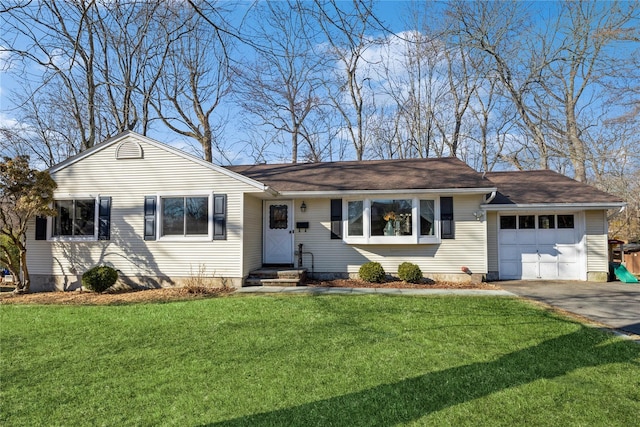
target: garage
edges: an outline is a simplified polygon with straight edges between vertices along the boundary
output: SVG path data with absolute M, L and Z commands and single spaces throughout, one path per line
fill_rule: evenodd
M 586 280 L 586 275 L 583 259 L 584 255 L 582 237 L 576 213 L 567 213 L 513 214 L 503 213 L 499 215 L 498 234 L 499 274 L 501 279 L 554 280 Z

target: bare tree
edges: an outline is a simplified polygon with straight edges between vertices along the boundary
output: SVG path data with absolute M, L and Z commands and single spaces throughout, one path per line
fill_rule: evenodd
M 4 30 L 2 38 L 2 44 L 16 62 L 22 62 L 23 67 L 16 71 L 28 74 L 32 70 L 31 65 L 36 64 L 42 72 L 42 76 L 32 76 L 43 83 L 34 89 L 34 93 L 24 93 L 25 103 L 40 90 L 50 87 L 57 87 L 59 94 L 64 93 L 71 102 L 70 109 L 65 113 L 72 116 L 80 138 L 78 150 L 86 149 L 94 145 L 99 124 L 97 94 L 99 80 L 96 64 L 98 53 L 92 30 L 93 24 L 92 18 L 96 8 L 95 2 L 62 3 L 44 0 L 35 4 L 28 3 L 7 11 L 2 16 Z M 14 44 L 13 40 L 19 37 L 25 45 Z
M 472 115 L 475 120 L 474 132 L 470 132 L 470 137 L 479 147 L 479 155 L 474 156 L 474 160 L 469 159 L 468 163 L 477 169 L 483 171 L 491 171 L 505 155 L 504 151 L 515 120 L 515 113 L 509 104 L 502 102 L 503 98 L 498 89 L 499 82 L 496 76 L 485 75 L 481 87 L 476 91 L 474 99 L 471 103 L 470 107 Z
M 256 51 L 256 59 L 235 68 L 240 79 L 236 87 L 242 107 L 260 121 L 257 125 L 270 127 L 277 133 L 290 138 L 291 162 L 297 163 L 300 143 L 305 141 L 311 153 L 317 151 L 317 136 L 308 132 L 317 130 L 305 122 L 322 107 L 319 92 L 323 85 L 320 72 L 325 63 L 323 56 L 314 54 L 314 46 L 318 41 L 317 37 L 308 21 L 301 2 L 297 0 L 290 0 L 284 3 L 265 3 L 256 20 L 256 26 L 251 32 L 255 35 L 254 42 L 261 46 Z M 311 157 L 317 158 L 317 153 Z
M 461 33 L 460 42 L 484 55 L 490 66 L 513 103 L 519 116 L 520 122 L 531 138 L 537 151 L 535 156 L 540 166 L 545 169 L 549 168 L 550 154 L 544 131 L 536 112 L 530 107 L 535 104 L 532 100 L 532 87 L 538 82 L 541 71 L 549 63 L 548 47 L 538 45 L 532 38 L 523 36 L 527 31 L 532 31 L 526 7 L 514 1 L 496 2 L 483 1 L 473 2 L 460 2 L 452 3 L 449 13 L 451 18 L 459 22 Z
M 66 148 L 65 152 L 86 150 L 101 140 L 124 130 L 134 129 L 145 133 L 152 118 L 149 113 L 150 94 L 158 77 L 163 58 L 170 43 L 164 24 L 167 10 L 160 0 L 149 2 L 118 2 L 106 4 L 96 0 L 84 2 L 63 2 L 43 0 L 39 2 L 29 2 L 6 10 L 2 15 L 3 32 L 0 43 L 15 65 L 13 72 L 25 74 L 33 84 L 25 85 L 19 95 L 18 107 L 30 131 L 38 135 L 43 145 L 49 145 L 45 150 L 54 150 L 59 146 L 61 138 L 74 145 L 72 150 Z M 55 159 L 50 156 L 47 163 Z
M 333 75 L 326 80 L 328 93 L 331 102 L 342 118 L 344 131 L 352 141 L 357 159 L 362 161 L 367 143 L 366 117 L 374 114 L 368 107 L 367 101 L 371 94 L 367 92 L 365 84 L 371 77 L 362 71 L 367 62 L 366 54 L 369 48 L 379 43 L 367 33 L 378 24 L 372 10 L 372 0 L 359 0 L 349 4 L 340 4 L 335 0 L 324 2 L 316 0 L 313 13 L 327 40 L 327 48 L 326 52 L 337 64 L 335 68 L 331 70 Z
M 150 101 L 156 85 L 164 69 L 164 61 L 170 53 L 175 40 L 182 31 L 182 24 L 168 3 L 158 0 L 141 2 L 116 2 L 107 8 L 97 7 L 95 20 L 91 29 L 100 49 L 100 61 L 97 65 L 102 79 L 104 79 L 103 94 L 104 109 L 103 120 L 111 121 L 105 128 L 119 132 L 136 129 L 143 134 L 147 133 L 152 118 Z
M 589 156 L 585 138 L 587 133 L 600 125 L 594 121 L 596 111 L 602 108 L 603 90 L 609 84 L 620 79 L 619 70 L 629 70 L 628 66 L 633 49 L 614 49 L 617 45 L 624 47 L 621 42 L 629 43 L 637 32 L 638 4 L 611 2 L 606 4 L 593 1 L 561 2 L 556 18 L 548 18 L 544 25 L 529 22 L 529 5 L 516 2 L 481 2 L 458 2 L 452 5 L 450 15 L 461 22 L 463 33 L 462 42 L 486 57 L 500 81 L 501 85 L 518 112 L 519 122 L 533 143 L 521 152 L 529 151 L 542 168 L 549 168 L 552 163 L 573 173 L 576 179 L 586 181 L 588 177 Z
M 385 92 L 393 101 L 397 118 L 386 123 L 394 123 L 395 130 L 391 133 L 387 132 L 405 146 L 397 151 L 400 157 L 428 157 L 442 154 L 442 144 L 437 141 L 438 128 L 445 126 L 439 124 L 439 112 L 445 110 L 443 104 L 447 91 L 446 77 L 443 77 L 439 69 L 442 63 L 444 45 L 439 39 L 428 32 L 428 27 L 420 31 L 407 31 L 390 40 L 390 51 L 381 63 Z M 393 51 L 401 52 L 394 56 Z
M 213 148 L 222 157 L 226 157 L 225 148 L 218 138 L 226 121 L 224 116 L 216 116 L 215 112 L 231 89 L 230 67 L 228 53 L 230 42 L 223 33 L 217 33 L 201 15 L 192 9 L 179 7 L 175 11 L 175 21 L 180 27 L 180 36 L 172 43 L 171 50 L 165 60 L 153 104 L 162 122 L 171 130 L 181 135 L 195 139 L 203 150 L 203 156 L 206 161 L 213 162 Z
M 617 80 L 619 75 L 618 67 L 623 63 L 632 59 L 624 54 L 624 43 L 629 35 L 637 30 L 633 23 L 639 17 L 637 4 L 624 4 L 612 2 L 606 4 L 586 1 L 582 2 L 561 2 L 559 18 L 545 43 L 552 46 L 554 59 L 541 69 L 541 77 L 538 82 L 544 92 L 538 97 L 538 103 L 543 110 L 552 113 L 547 116 L 546 124 L 557 142 L 557 152 L 565 153 L 572 166 L 575 178 L 581 181 L 587 181 L 588 154 L 584 136 L 594 124 L 588 117 L 593 108 L 600 109 L 599 95 L 608 81 Z M 615 49 L 617 44 L 622 49 Z

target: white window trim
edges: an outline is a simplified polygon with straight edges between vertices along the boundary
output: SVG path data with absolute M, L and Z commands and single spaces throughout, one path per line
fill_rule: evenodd
M 56 197 L 54 194 L 54 202 L 63 201 L 88 200 L 94 199 L 94 231 L 93 235 L 79 236 L 58 236 L 54 235 L 54 230 L 53 228 L 55 217 L 47 217 L 47 229 L 46 233 L 48 241 L 71 242 L 77 242 L 98 241 L 99 213 L 99 202 L 100 196 L 98 195 L 85 194 L 69 194 L 64 196 Z
M 413 244 L 434 244 L 441 243 L 440 228 L 440 196 L 432 194 L 410 195 L 403 197 L 396 194 L 386 195 L 377 195 L 365 198 L 361 197 L 356 197 L 343 199 L 343 230 L 342 228 L 343 241 L 348 244 L 402 245 Z M 413 234 L 409 236 L 370 236 L 371 216 L 371 201 L 380 199 L 412 199 L 412 226 Z M 420 200 L 434 200 L 434 235 L 428 236 L 421 236 L 419 233 L 419 204 Z M 364 236 L 348 236 L 348 203 L 355 201 L 363 201 L 363 224 Z
M 187 191 L 177 192 L 174 191 L 170 192 L 157 193 L 156 197 L 156 240 L 161 241 L 175 242 L 184 241 L 192 242 L 195 241 L 213 241 L 214 217 L 213 213 L 214 207 L 214 192 L 192 191 Z M 208 201 L 208 213 L 207 217 L 208 229 L 208 233 L 205 235 L 195 235 L 189 236 L 169 235 L 167 236 L 163 235 L 163 213 L 162 198 L 171 198 L 172 197 L 207 197 Z

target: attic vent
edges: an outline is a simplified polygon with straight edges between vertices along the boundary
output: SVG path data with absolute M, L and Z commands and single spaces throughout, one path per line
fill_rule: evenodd
M 117 147 L 115 156 L 117 160 L 126 159 L 138 159 L 143 158 L 143 153 L 141 145 L 136 141 L 130 140 L 121 142 Z

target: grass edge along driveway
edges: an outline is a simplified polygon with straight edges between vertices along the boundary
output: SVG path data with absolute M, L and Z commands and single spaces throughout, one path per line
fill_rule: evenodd
M 342 425 L 348 426 L 424 425 L 634 425 L 640 412 L 640 346 L 586 326 L 514 298 L 494 297 L 411 297 L 378 295 L 328 296 L 240 296 L 168 303 L 107 306 L 4 306 L 0 308 L 0 354 L 3 367 L 0 373 L 0 425 Z

